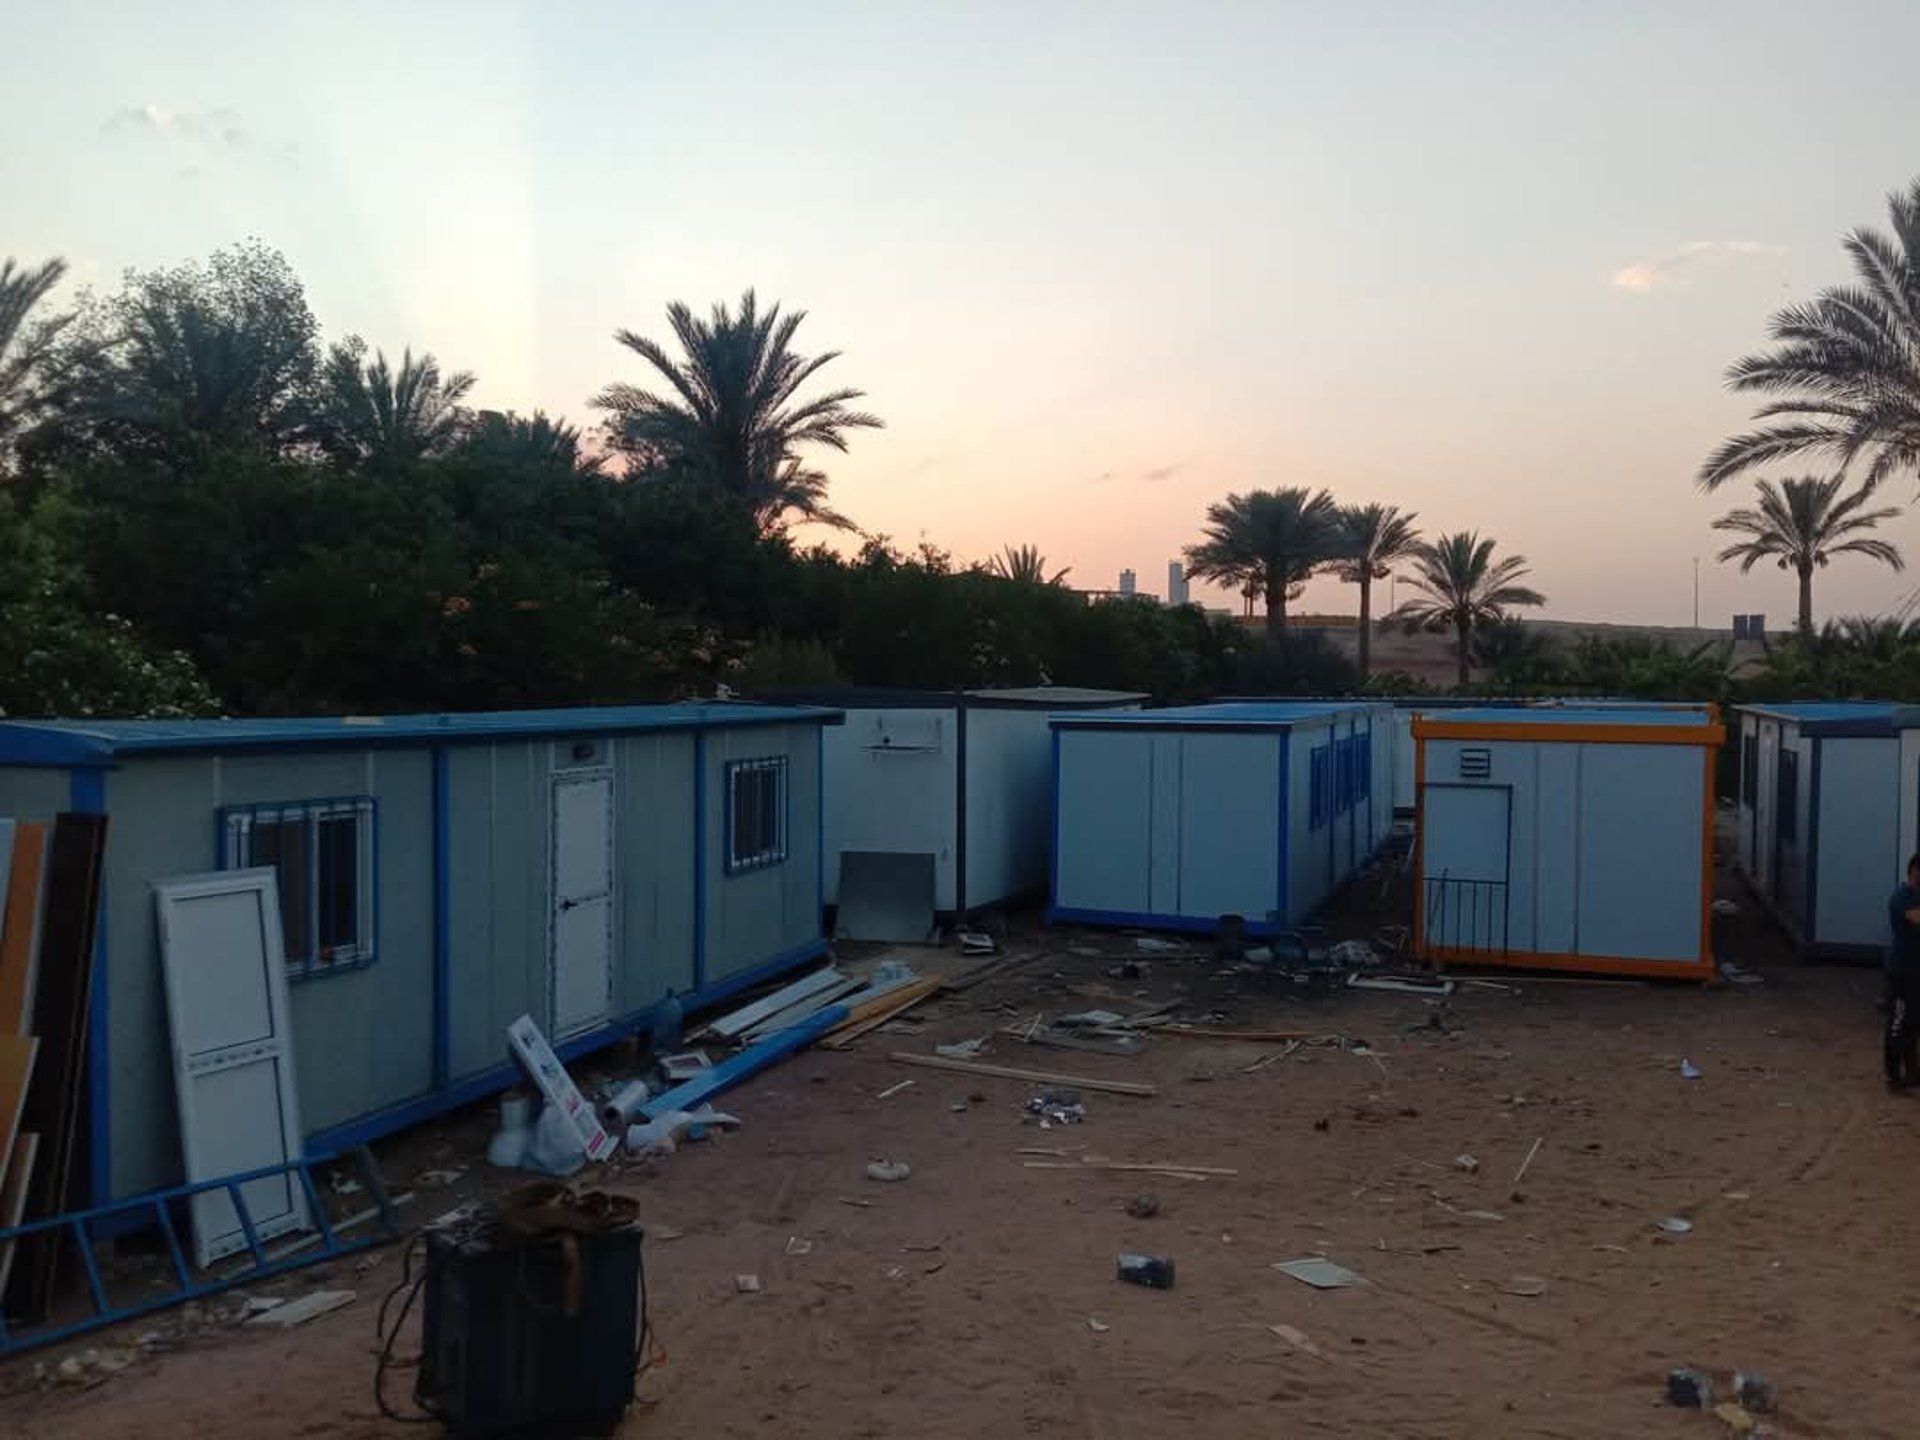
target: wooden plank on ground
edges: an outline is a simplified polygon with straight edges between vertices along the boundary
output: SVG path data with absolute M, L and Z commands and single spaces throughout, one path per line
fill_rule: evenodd
M 1147 1098 L 1157 1095 L 1157 1087 L 1150 1083 L 1108 1080 L 1103 1078 L 1023 1069 L 976 1062 L 960 1061 L 941 1056 L 895 1051 L 888 1057 L 896 1062 L 984 1077 L 1011 1079 L 1046 1085 L 1054 1085 Z
M 28 1034 L 32 1012 L 46 827 L 35 821 L 17 826 L 10 860 L 4 918 L 0 920 L 0 1034 Z
M 39 1135 L 22 1131 L 14 1140 L 6 1170 L 4 1184 L 0 1184 L 0 1230 L 9 1229 L 21 1223 L 24 1217 L 28 1187 L 37 1157 Z M 4 1294 L 14 1261 L 18 1241 L 10 1239 L 0 1243 L 0 1294 Z
M 1178 1037 L 1232 1041 L 1249 1041 L 1259 1043 L 1314 1039 L 1325 1031 L 1270 1030 L 1239 1030 L 1200 1026 L 1160 1026 L 1157 1033 Z
M 818 1043 L 824 1048 L 840 1050 L 892 1018 L 932 997 L 942 989 L 943 982 L 936 977 L 913 982 L 896 990 L 849 1008 L 849 1019 Z
M 32 1027 L 42 1051 L 28 1093 L 23 1127 L 40 1135 L 40 1155 L 30 1182 L 26 1219 L 49 1219 L 64 1213 L 75 1190 L 84 1196 L 87 1180 L 79 1125 L 86 1082 L 88 1019 L 107 820 L 103 815 L 64 813 L 56 817 L 49 842 Z M 8 1310 L 27 1325 L 42 1322 L 49 1311 L 65 1242 L 57 1230 L 24 1238 L 6 1299 Z

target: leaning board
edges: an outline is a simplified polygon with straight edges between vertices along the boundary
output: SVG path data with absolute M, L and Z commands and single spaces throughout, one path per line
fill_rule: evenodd
M 186 1175 L 192 1184 L 292 1162 L 302 1155 L 285 974 L 284 947 L 274 869 L 258 867 L 154 882 Z M 310 1226 L 304 1192 L 291 1173 L 253 1179 L 239 1187 L 256 1238 L 265 1239 Z M 199 1193 L 191 1201 L 197 1259 L 201 1266 L 247 1247 L 247 1237 L 229 1191 Z

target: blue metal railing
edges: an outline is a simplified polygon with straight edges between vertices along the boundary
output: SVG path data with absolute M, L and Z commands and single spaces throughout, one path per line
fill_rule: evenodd
M 354 1152 L 364 1188 L 374 1205 L 374 1226 L 364 1238 L 343 1240 L 335 1222 L 329 1221 L 312 1176 L 312 1166 L 338 1162 L 337 1154 L 309 1157 L 206 1181 L 185 1184 L 83 1211 L 0 1229 L 0 1246 L 13 1247 L 29 1237 L 70 1235 L 84 1271 L 93 1313 L 77 1320 L 51 1321 L 13 1328 L 0 1313 L 0 1358 L 330 1258 L 373 1248 L 398 1234 L 394 1210 L 370 1153 L 363 1148 Z M 177 1287 L 163 1294 L 119 1307 L 111 1302 L 101 1273 L 91 1226 L 110 1219 L 117 1234 L 136 1227 L 142 1211 L 148 1211 L 164 1239 Z M 171 1209 L 175 1204 L 217 1191 L 225 1191 L 234 1207 L 252 1262 L 220 1273 L 196 1270 L 188 1264 Z M 316 1235 L 313 1239 L 267 1251 L 257 1231 L 243 1189 L 249 1183 L 297 1173 Z

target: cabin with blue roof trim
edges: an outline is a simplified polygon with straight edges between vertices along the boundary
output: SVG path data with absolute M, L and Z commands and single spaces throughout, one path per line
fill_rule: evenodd
M 1226 916 L 1239 916 L 1250 934 L 1269 934 L 1300 925 L 1346 880 L 1369 861 L 1392 827 L 1391 729 L 1385 707 L 1360 701 L 1294 702 L 1249 701 L 1126 712 L 1094 712 L 1053 716 L 1053 828 L 1050 921 L 1212 932 Z
M 65 810 L 109 816 L 87 1040 L 86 1160 L 95 1204 L 180 1182 L 181 1153 L 152 882 L 191 873 L 269 866 L 278 872 L 300 1109 L 309 1153 L 339 1150 L 506 1087 L 521 1073 L 508 1057 L 506 1026 L 530 1013 L 565 1058 L 598 1048 L 642 1026 L 671 992 L 692 1010 L 822 955 L 821 749 L 832 709 L 719 703 L 464 714 L 287 719 L 0 722 L 0 814 L 41 821 Z
M 1879 960 L 1889 942 L 1887 899 L 1904 874 L 1907 859 L 1920 848 L 1920 708 L 1873 702 L 1752 704 L 1736 710 L 1739 754 L 1735 867 L 1803 953 L 1813 957 Z

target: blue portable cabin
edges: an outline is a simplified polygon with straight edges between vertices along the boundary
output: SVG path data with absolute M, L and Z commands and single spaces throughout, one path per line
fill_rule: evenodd
M 1054 717 L 1053 865 L 1048 920 L 1212 932 L 1223 916 L 1239 915 L 1250 933 L 1265 934 L 1300 924 L 1375 852 L 1392 826 L 1392 795 L 1386 783 L 1393 734 L 1384 707 L 1359 701 L 1244 702 Z
M 1585 708 L 1571 703 L 1423 715 L 1414 722 L 1417 778 L 1415 952 L 1426 959 L 1669 977 L 1708 978 L 1713 972 L 1711 929 L 1715 757 L 1725 734 L 1711 705 L 1603 705 Z
M 264 863 L 280 869 L 299 1107 L 312 1153 L 358 1144 L 505 1087 L 519 1074 L 508 1058 L 504 1028 L 525 1012 L 547 1029 L 563 1059 L 598 1048 L 643 1025 L 670 990 L 693 1010 L 823 954 L 820 827 L 823 727 L 839 719 L 831 710 L 716 703 L 489 713 L 305 719 L 0 722 L 0 813 L 35 820 L 72 810 L 109 816 L 88 1039 L 87 1156 L 95 1204 L 176 1183 L 182 1165 L 151 881 Z
M 1740 748 L 1735 867 L 1805 955 L 1829 958 L 1879 959 L 1888 941 L 1887 898 L 1904 873 L 1907 858 L 1920 847 L 1920 708 L 1873 702 L 1753 704 L 1736 709 Z

